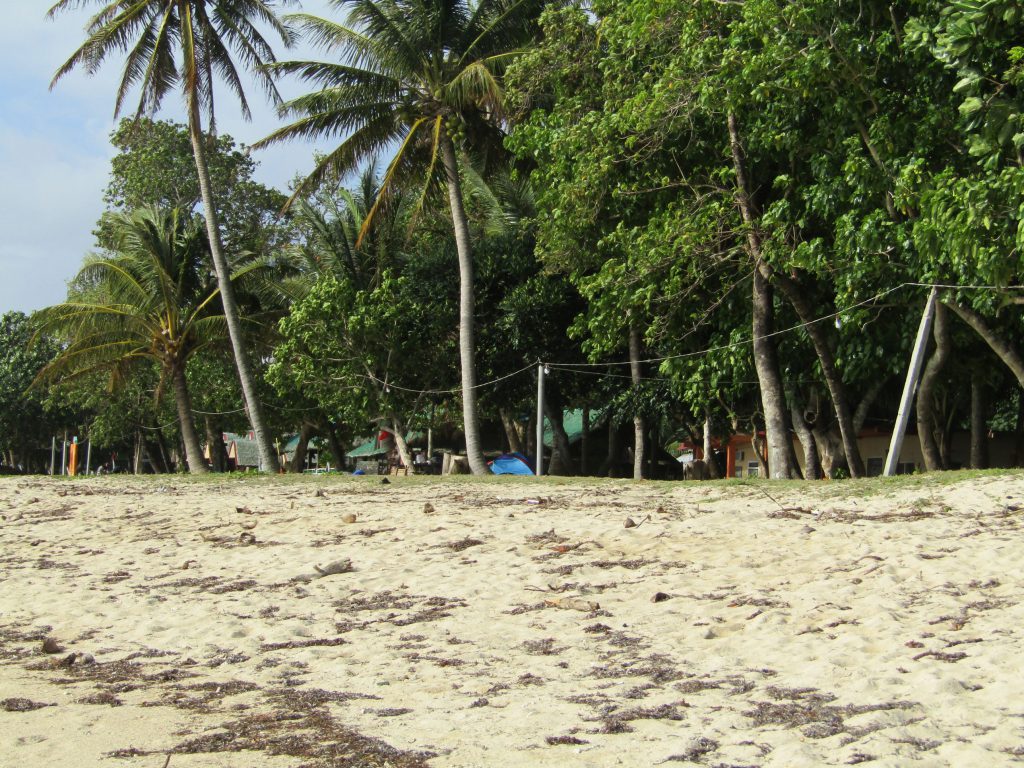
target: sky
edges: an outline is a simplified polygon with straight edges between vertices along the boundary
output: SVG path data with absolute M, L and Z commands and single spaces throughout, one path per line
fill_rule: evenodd
M 84 40 L 84 26 L 100 3 L 91 1 L 86 9 L 69 11 L 50 21 L 45 14 L 55 0 L 4 0 L 4 22 L 0 27 L 0 314 L 13 310 L 28 312 L 63 301 L 68 283 L 94 245 L 92 231 L 103 210 L 102 197 L 114 151 L 108 141 L 115 124 L 112 107 L 123 61 L 111 58 L 94 77 L 75 71 L 60 81 L 52 92 L 49 87 L 54 72 Z M 222 88 L 217 117 L 219 132 L 232 135 L 238 143 L 249 144 L 265 136 L 281 124 L 273 108 L 264 102 L 258 88 L 246 89 L 254 117 L 250 124 L 241 119 L 237 105 Z M 260 165 L 255 180 L 283 190 L 295 175 L 310 170 L 315 145 L 294 142 L 253 153 Z M 170 96 L 158 117 L 184 122 L 183 101 Z M 331 17 L 328 0 L 302 0 L 301 11 Z M 301 47 L 298 51 L 278 52 L 278 58 L 322 58 L 317 52 Z M 285 98 L 303 93 L 302 83 L 285 81 L 279 87 Z

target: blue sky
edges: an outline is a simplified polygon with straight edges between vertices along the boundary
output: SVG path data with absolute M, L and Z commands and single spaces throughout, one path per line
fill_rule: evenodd
M 48 89 L 53 73 L 83 41 L 85 23 L 98 4 L 48 20 L 44 18 L 52 0 L 7 0 L 0 32 L 0 236 L 0 313 L 12 310 L 29 312 L 64 300 L 67 281 L 76 273 L 85 254 L 94 246 L 91 232 L 103 209 L 102 198 L 113 151 L 107 138 L 114 127 L 113 98 L 122 62 L 112 59 L 92 78 L 76 72 L 63 79 L 52 92 Z M 259 90 L 249 90 L 254 120 L 246 124 L 225 92 L 218 101 L 218 129 L 245 144 L 263 137 L 280 124 L 274 110 L 262 102 Z M 291 178 L 310 169 L 314 145 L 293 143 L 255 153 L 260 165 L 256 180 L 284 189 Z M 302 0 L 302 11 L 331 17 L 327 0 Z M 159 117 L 184 121 L 181 103 L 171 97 Z M 318 53 L 304 49 L 277 54 L 282 58 L 319 58 Z M 303 85 L 295 82 L 280 85 L 285 97 L 301 94 Z

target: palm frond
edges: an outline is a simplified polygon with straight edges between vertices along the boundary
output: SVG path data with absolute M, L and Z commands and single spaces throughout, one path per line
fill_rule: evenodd
M 418 129 L 428 122 L 427 118 L 420 118 L 413 123 L 394 156 L 384 176 L 372 205 L 365 217 L 356 241 L 356 247 L 360 246 L 374 219 L 376 214 L 392 191 L 396 173 L 406 159 L 409 150 L 415 140 Z

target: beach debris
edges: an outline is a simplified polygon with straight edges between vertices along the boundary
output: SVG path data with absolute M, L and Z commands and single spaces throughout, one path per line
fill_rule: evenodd
M 322 498 L 326 496 L 325 490 L 321 489 L 316 489 L 313 495 L 316 498 Z
M 546 605 L 563 609 L 568 609 L 589 612 L 600 610 L 600 605 L 598 602 L 574 598 L 549 598 L 544 601 Z
M 705 756 L 719 749 L 720 745 L 717 741 L 704 737 L 697 737 L 690 741 L 684 753 L 670 756 L 666 761 L 679 762 L 689 762 L 694 763 L 701 762 Z
M 651 520 L 651 515 L 648 515 L 638 522 L 637 522 L 631 517 L 627 517 L 624 523 L 624 528 L 637 528 L 647 521 Z
M 947 653 L 933 650 L 914 655 L 913 660 L 918 661 L 924 658 L 931 657 L 943 662 L 954 663 L 966 658 L 967 654 L 963 652 Z
M 339 560 L 328 563 L 326 566 L 313 565 L 315 569 L 321 577 L 349 572 L 353 570 L 352 564 L 349 558 Z
M 26 712 L 50 706 L 56 706 L 53 704 L 49 704 L 32 701 L 26 698 L 10 698 L 0 701 L 0 708 L 7 712 Z
M 342 516 L 342 521 L 348 524 L 355 523 L 358 519 L 356 514 L 352 513 L 347 513 Z
M 241 507 L 236 507 L 236 513 L 251 515 L 255 513 L 247 506 Z
M 423 507 L 423 513 L 427 514 L 431 514 L 435 512 L 435 508 L 430 502 L 426 502 Z
M 55 637 L 51 636 L 45 638 L 42 644 L 42 651 L 46 654 L 55 654 L 62 653 L 65 649 Z
M 246 532 L 242 532 L 239 537 L 239 543 L 244 546 L 253 545 L 257 543 L 256 537 L 252 533 Z
M 384 485 L 388 485 L 390 484 L 390 480 L 386 477 L 385 477 L 381 479 L 381 484 Z
M 661 592 L 659 591 L 654 594 L 651 599 L 651 603 L 657 603 L 665 601 L 671 599 L 671 595 L 667 593 Z
M 589 744 L 589 742 L 570 735 L 566 735 L 562 736 L 547 736 L 545 740 L 547 744 L 552 746 L 561 745 L 582 745 Z
M 96 664 L 94 656 L 90 653 L 84 653 L 72 652 L 61 661 L 60 666 L 69 668 L 76 664 L 83 665 Z
M 251 530 L 255 528 L 257 524 L 257 521 L 253 520 L 251 521 L 245 521 L 241 523 L 241 527 L 246 530 Z
M 471 547 L 480 545 L 484 543 L 482 540 L 471 538 L 473 537 L 465 537 L 463 539 L 447 543 L 443 545 L 454 552 L 460 552 Z

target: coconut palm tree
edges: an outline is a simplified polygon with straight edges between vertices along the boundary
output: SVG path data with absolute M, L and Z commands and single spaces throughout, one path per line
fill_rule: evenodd
M 120 114 L 133 88 L 140 92 L 136 117 L 154 115 L 170 92 L 179 89 L 184 97 L 211 252 L 247 412 L 258 442 L 264 469 L 277 472 L 278 462 L 257 394 L 226 257 L 223 250 L 215 200 L 206 160 L 207 140 L 203 127 L 203 116 L 208 120 L 208 135 L 215 134 L 214 82 L 219 76 L 238 100 L 246 120 L 251 116 L 236 60 L 240 61 L 275 104 L 281 100 L 271 75 L 262 67 L 275 61 L 273 50 L 257 25 L 269 27 L 289 46 L 293 36 L 276 15 L 273 6 L 293 0 L 61 0 L 50 8 L 49 17 L 88 5 L 101 5 L 86 27 L 87 39 L 56 72 L 50 87 L 78 67 L 93 75 L 111 54 L 127 54 L 115 101 L 115 117 Z
M 398 250 L 400 243 L 399 223 L 401 216 L 398 203 L 382 215 L 377 215 L 367 224 L 369 213 L 380 192 L 380 177 L 378 163 L 374 159 L 363 168 L 354 189 L 340 188 L 336 191 L 298 200 L 293 207 L 293 224 L 304 233 L 303 242 L 286 252 L 289 270 L 276 285 L 293 301 L 299 301 L 323 277 L 337 277 L 349 280 L 360 290 L 371 290 L 378 286 L 383 269 L 400 258 Z
M 168 385 L 173 392 L 189 470 L 195 474 L 207 471 L 195 425 L 185 373 L 188 360 L 206 346 L 224 339 L 225 324 L 218 299 L 219 289 L 205 265 L 209 247 L 203 228 L 189 213 L 177 209 L 144 208 L 130 213 L 108 213 L 103 222 L 113 239 L 114 255 L 89 257 L 74 280 L 66 302 L 41 311 L 38 315 L 42 330 L 67 340 L 62 353 L 40 373 L 39 381 L 73 377 L 97 371 L 109 371 L 114 386 L 134 362 L 155 360 L 161 372 L 160 392 Z
M 339 56 L 339 62 L 292 61 L 274 65 L 274 71 L 296 74 L 319 89 L 282 105 L 281 113 L 298 119 L 257 143 L 256 147 L 296 137 L 344 137 L 340 144 L 323 158 L 295 194 L 300 196 L 328 177 L 339 178 L 358 167 L 369 156 L 395 151 L 377 198 L 366 219 L 367 224 L 396 191 L 417 179 L 422 189 L 417 209 L 446 185 L 458 255 L 460 286 L 460 350 L 464 425 L 469 463 L 475 475 L 489 472 L 481 451 L 476 391 L 473 272 L 470 236 L 460 179 L 460 149 L 470 149 L 483 164 L 500 149 L 504 125 L 501 77 L 508 62 L 538 34 L 537 21 L 545 0 L 332 0 L 332 5 L 349 10 L 345 24 L 300 13 L 289 18 L 317 45 Z

